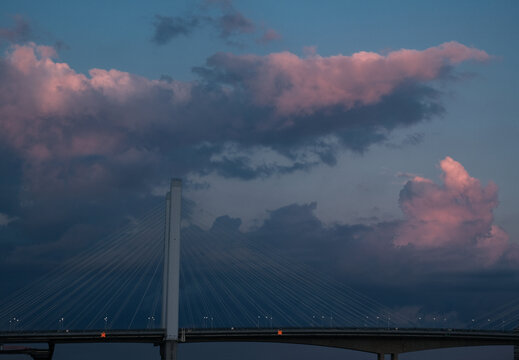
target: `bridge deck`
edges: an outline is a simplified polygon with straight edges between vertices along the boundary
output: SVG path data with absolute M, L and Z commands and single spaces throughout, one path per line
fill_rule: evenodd
M 519 334 L 514 332 L 444 329 L 382 329 L 348 328 L 330 329 L 326 328 L 290 329 L 259 329 L 184 329 L 179 332 L 179 339 L 187 343 L 204 342 L 269 342 L 303 344 L 345 348 L 368 352 L 389 353 L 399 353 L 429 349 L 466 346 L 495 345 L 519 345 Z M 103 343 L 107 342 L 124 343 L 145 343 L 162 344 L 166 332 L 162 329 L 155 330 L 121 330 L 30 332 L 13 332 L 0 334 L 0 344 L 17 344 L 40 343 L 58 344 L 63 343 Z

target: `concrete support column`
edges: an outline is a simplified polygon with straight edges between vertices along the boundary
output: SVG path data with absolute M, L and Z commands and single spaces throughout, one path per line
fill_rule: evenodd
M 165 328 L 165 340 L 178 340 L 179 301 L 179 282 L 180 260 L 180 233 L 181 211 L 181 199 L 182 183 L 180 179 L 172 179 L 169 195 L 165 203 L 170 206 L 166 210 L 166 220 L 164 278 L 164 291 L 163 301 L 166 306 L 163 306 L 163 319 L 162 323 Z
M 515 360 L 519 360 L 519 347 L 518 345 L 514 345 L 514 353 L 513 357 L 514 355 L 513 359 Z
M 167 295 L 169 271 L 168 265 L 169 263 L 169 243 L 170 221 L 170 192 L 168 192 L 166 196 L 165 226 L 164 239 L 164 249 L 163 276 L 162 299 L 162 309 L 161 324 L 161 328 L 166 329 L 167 307 Z
M 161 356 L 162 360 L 176 360 L 177 358 L 179 307 L 179 282 L 180 260 L 180 234 L 181 212 L 181 196 L 182 184 L 180 179 L 172 179 L 170 190 L 166 198 L 166 219 L 164 253 L 163 303 L 161 324 L 165 331 L 165 337 L 161 347 Z
M 377 360 L 384 360 L 384 355 L 386 354 L 378 353 L 377 356 Z
M 392 353 L 391 356 L 391 360 L 398 360 L 398 353 Z
M 176 360 L 177 358 L 177 344 L 179 344 L 175 341 L 164 341 L 161 346 L 160 350 L 161 354 L 161 359 L 164 360 Z

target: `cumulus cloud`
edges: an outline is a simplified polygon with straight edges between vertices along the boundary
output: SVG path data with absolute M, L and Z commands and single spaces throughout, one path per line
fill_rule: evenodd
M 439 185 L 428 179 L 417 176 L 407 182 L 400 194 L 400 206 L 406 217 L 402 225 L 398 228 L 394 243 L 397 246 L 411 245 L 419 249 L 452 248 L 464 249 L 489 264 L 494 263 L 511 249 L 508 235 L 494 223 L 493 210 L 498 206 L 497 187 L 492 181 L 486 186 L 482 186 L 480 181 L 470 176 L 461 164 L 450 157 L 446 157 L 439 163 L 443 173 L 443 184 Z
M 493 223 L 492 211 L 497 205 L 497 187 L 492 183 L 485 186 L 467 173 L 463 166 L 447 156 L 440 164 L 444 173 L 442 186 L 411 174 L 402 174 L 406 177 L 412 176 L 401 192 L 400 201 L 405 218 L 401 220 L 363 224 L 324 224 L 315 214 L 317 203 L 288 205 L 268 212 L 265 221 L 259 226 L 246 231 L 240 231 L 241 220 L 224 216 L 215 219 L 212 227 L 206 231 L 196 227 L 196 217 L 185 231 L 197 233 L 197 240 L 213 243 L 218 239 L 222 258 L 231 254 L 240 258 L 250 256 L 248 245 L 252 244 L 268 255 L 270 251 L 283 259 L 304 265 L 304 269 L 313 269 L 331 279 L 337 278 L 355 288 L 369 288 L 372 294 L 390 305 L 409 306 L 423 318 L 428 312 L 461 322 L 468 321 L 477 313 L 488 310 L 488 303 L 481 310 L 481 302 L 477 301 L 491 285 L 493 292 L 491 302 L 498 303 L 511 295 L 510 283 L 519 284 L 517 269 L 519 265 L 518 246 L 509 241 L 507 234 Z M 440 302 L 437 298 L 451 293 L 454 301 Z M 499 281 L 507 277 L 506 286 Z M 452 314 L 453 306 L 460 314 Z
M 216 268 L 227 261 L 250 260 L 249 244 L 254 244 L 253 248 L 267 249 L 263 254 L 275 248 L 275 256 L 302 264 L 306 270 L 314 268 L 332 278 L 336 278 L 358 289 L 368 287 L 373 295 L 389 305 L 419 306 L 421 312 L 449 312 L 453 302 L 449 302 L 444 308 L 438 309 L 437 295 L 450 291 L 458 291 L 461 282 L 470 288 L 454 296 L 460 309 L 460 317 L 470 318 L 481 309 L 470 299 L 477 298 L 491 284 L 497 300 L 510 296 L 509 285 L 502 289 L 496 280 L 506 276 L 514 285 L 519 283 L 516 273 L 519 260 L 517 247 L 510 242 L 505 232 L 493 224 L 491 212 L 497 204 L 497 188 L 493 183 L 483 187 L 478 180 L 470 176 L 460 164 L 448 157 L 440 163 L 444 173 L 442 186 L 412 174 L 402 174 L 403 177 L 412 177 L 402 189 L 400 202 L 406 218 L 402 220 L 367 224 L 324 224 L 315 214 L 317 203 L 288 205 L 268 212 L 266 219 L 261 225 L 245 232 L 240 231 L 241 220 L 226 216 L 218 217 L 206 231 L 196 225 L 198 221 L 206 221 L 192 216 L 183 231 L 189 232 L 190 242 L 195 239 L 204 245 L 218 242 L 217 251 L 212 248 Z M 64 234 L 59 249 L 71 240 L 73 247 L 87 246 L 91 234 L 102 233 L 103 227 L 92 229 L 79 228 Z M 23 254 L 48 254 L 57 244 L 20 247 L 9 253 L 14 261 L 21 261 Z M 438 241 L 430 242 L 430 231 L 438 233 L 438 220 L 447 228 Z M 409 235 L 406 246 L 397 242 Z M 412 234 L 402 231 L 410 228 L 416 232 Z M 192 209 L 189 213 L 198 213 Z
M 79 73 L 66 63 L 60 62 L 54 48 L 29 43 L 13 46 L 0 61 L 0 139 L 3 146 L 19 164 L 14 174 L 22 189 L 11 193 L 27 212 L 33 210 L 40 222 L 53 215 L 57 218 L 72 213 L 66 209 L 84 201 L 99 205 L 137 194 L 150 194 L 155 187 L 173 174 L 183 177 L 190 173 L 206 174 L 216 172 L 224 176 L 248 179 L 308 169 L 319 164 L 335 165 L 337 152 L 346 149 L 363 152 L 372 144 L 385 141 L 391 132 L 400 127 L 407 127 L 444 112 L 438 93 L 427 82 L 447 74 L 458 61 L 474 59 L 482 60 L 488 57 L 484 52 L 453 43 L 421 51 L 411 51 L 413 62 L 399 54 L 409 52 L 403 50 L 383 56 L 374 54 L 384 71 L 375 72 L 369 77 L 362 74 L 373 69 L 362 61 L 357 63 L 358 54 L 326 58 L 315 55 L 303 58 L 287 53 L 270 54 L 265 56 L 218 54 L 208 60 L 207 66 L 195 69 L 200 79 L 189 82 L 177 81 L 169 77 L 153 80 L 114 69 L 92 69 L 86 74 Z M 61 198 L 60 210 L 38 211 L 39 207 Z M 356 79 L 357 95 L 348 81 L 336 82 L 333 75 Z M 302 68 L 307 68 L 303 84 L 295 77 Z M 390 84 L 376 91 L 377 83 Z M 376 95 L 369 95 L 368 87 L 374 87 Z M 291 67 L 284 59 L 294 59 Z
M 286 115 L 311 114 L 325 107 L 339 106 L 345 109 L 378 103 L 383 97 L 392 93 L 400 86 L 408 82 L 423 82 L 436 79 L 449 67 L 468 60 L 483 61 L 489 59 L 489 55 L 483 51 L 454 42 L 450 42 L 423 51 L 405 50 L 392 51 L 386 55 L 370 52 L 359 52 L 349 56 L 339 55 L 328 57 L 313 56 L 302 58 L 289 52 L 276 53 L 265 56 L 219 53 L 210 58 L 207 63 L 207 73 L 234 86 L 244 87 L 252 96 L 253 101 L 259 105 L 273 107 L 279 114 Z
M 365 281 L 385 283 L 397 279 L 403 282 L 420 282 L 429 277 L 444 274 L 463 274 L 476 271 L 503 271 L 507 269 L 516 269 L 519 265 L 519 247 L 511 241 L 505 231 L 495 224 L 492 212 L 497 206 L 497 187 L 493 182 L 484 187 L 478 179 L 471 177 L 461 164 L 447 156 L 439 163 L 443 173 L 443 184 L 439 185 L 430 180 L 410 174 L 403 174 L 414 177 L 406 183 L 400 193 L 400 205 L 405 216 L 404 220 L 349 225 L 331 224 L 325 225 L 314 214 L 317 204 L 293 204 L 269 212 L 267 219 L 260 227 L 243 234 L 259 242 L 265 242 L 283 250 L 286 254 L 327 268 L 332 267 L 331 271 L 348 277 L 348 282 L 359 276 Z
M 115 114 L 122 115 L 120 106 L 127 106 L 130 99 L 146 99 L 150 101 L 161 94 L 145 95 L 149 92 L 167 91 L 167 102 L 173 104 L 177 101 L 182 101 L 185 91 L 178 83 L 153 81 L 116 70 L 91 69 L 88 77 L 76 72 L 65 63 L 58 63 L 52 59 L 57 56 L 53 48 L 30 44 L 25 46 L 15 46 L 12 51 L 2 63 L 1 72 L 3 83 L 0 87 L 0 112 L 2 116 L 0 123 L 3 140 L 22 153 L 25 158 L 39 162 L 84 156 L 91 156 L 117 153 L 122 141 L 121 136 L 116 133 L 122 127 L 129 129 L 145 122 L 144 117 L 144 109 L 134 118 L 129 111 L 122 120 Z
M 220 152 L 225 142 L 233 142 L 243 147 L 257 146 L 271 148 L 293 161 L 299 156 L 301 148 L 313 147 L 322 161 L 333 163 L 333 152 L 337 149 L 322 138 L 331 135 L 338 136 L 342 146 L 359 150 L 384 139 L 386 133 L 397 127 L 412 124 L 442 111 L 435 99 L 436 93 L 425 85 L 426 81 L 439 77 L 447 68 L 458 62 L 471 59 L 483 60 L 489 57 L 483 52 L 454 42 L 421 51 L 400 50 L 384 56 L 373 53 L 359 53 L 349 56 L 299 58 L 291 53 L 278 53 L 265 56 L 218 54 L 208 59 L 208 67 L 195 69 L 203 79 L 199 82 L 181 82 L 170 79 L 152 80 L 117 70 L 91 69 L 88 76 L 76 72 L 68 64 L 57 62 L 54 48 L 32 44 L 14 46 L 1 63 L 0 105 L 2 138 L 37 168 L 45 162 L 79 158 L 94 160 L 83 163 L 92 178 L 104 177 L 107 170 L 95 160 L 106 156 L 125 164 L 159 158 L 181 148 L 195 148 L 206 159 L 193 167 L 223 165 L 210 161 L 213 154 Z M 210 144 L 202 149 L 199 144 Z

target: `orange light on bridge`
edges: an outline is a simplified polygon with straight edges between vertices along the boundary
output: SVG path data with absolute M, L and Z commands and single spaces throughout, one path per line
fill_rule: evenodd
M 104 332 L 102 332 L 100 336 L 102 338 L 106 338 L 106 333 Z
M 277 333 L 277 335 L 282 335 L 282 330 L 278 330 Z

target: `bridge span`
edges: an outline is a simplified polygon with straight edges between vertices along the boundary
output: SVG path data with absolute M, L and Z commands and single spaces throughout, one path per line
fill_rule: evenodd
M 180 329 L 178 336 L 179 343 L 223 342 L 261 342 L 302 344 L 341 348 L 367 352 L 376 354 L 378 359 L 383 359 L 385 354 L 391 354 L 393 360 L 397 360 L 400 353 L 443 348 L 498 345 L 519 345 L 519 333 L 513 332 L 447 329 L 418 329 L 354 328 L 299 328 L 277 329 L 230 329 Z M 154 330 L 65 331 L 53 332 L 15 332 L 0 334 L 0 344 L 4 344 L 0 352 L 6 354 L 27 354 L 38 360 L 51 360 L 55 344 L 78 343 L 149 343 L 163 347 L 167 343 L 165 330 Z M 25 347 L 30 344 L 49 344 L 47 349 Z

